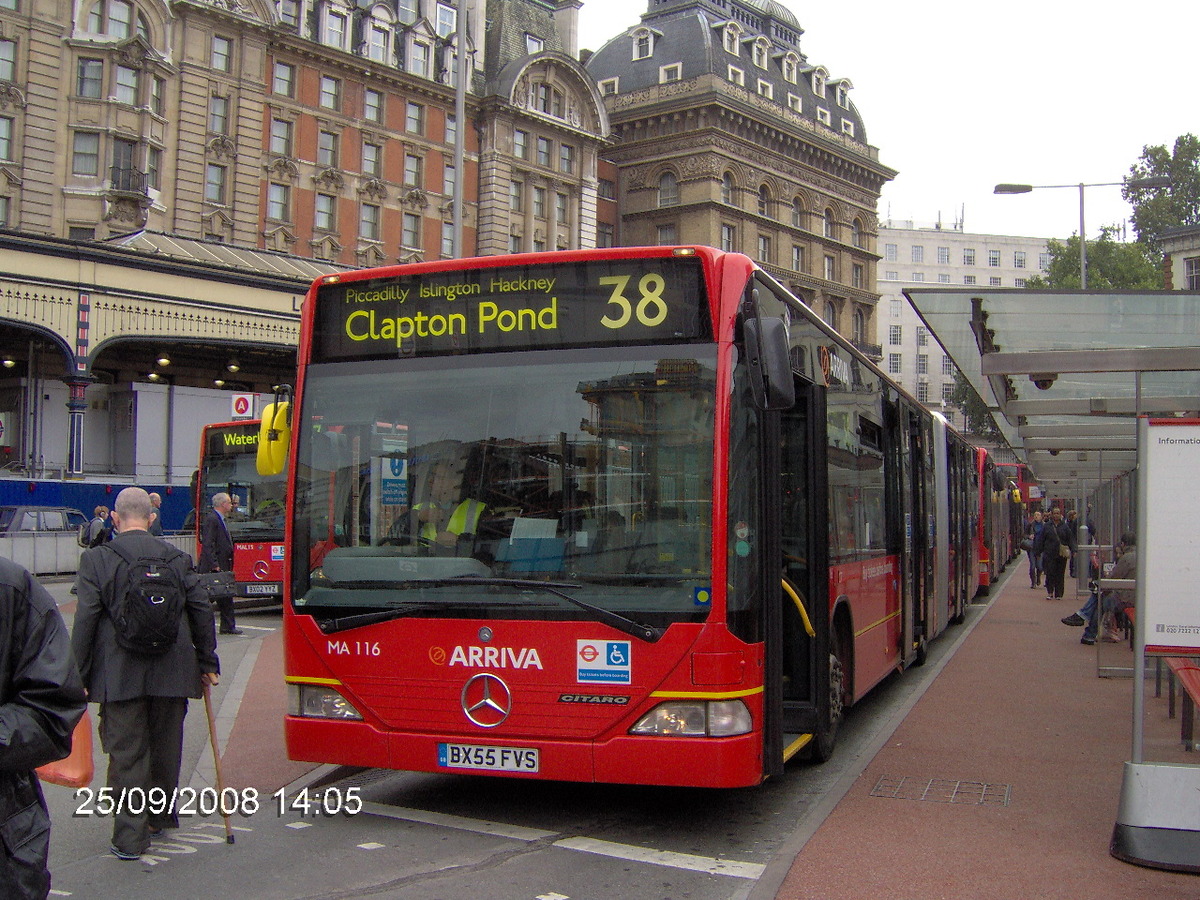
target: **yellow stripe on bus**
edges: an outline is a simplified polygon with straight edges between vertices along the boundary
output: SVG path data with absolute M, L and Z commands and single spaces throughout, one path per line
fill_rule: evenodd
M 285 676 L 285 683 L 308 684 L 312 684 L 334 686 L 342 686 L 341 680 L 330 678 L 323 678 L 299 676 Z
M 900 616 L 900 611 L 898 610 L 872 623 L 855 633 L 856 638 L 861 636 L 874 628 Z
M 670 691 L 653 691 L 650 696 L 656 698 L 720 700 L 750 696 L 763 693 L 764 688 L 760 686 L 755 688 L 740 691 L 728 692 L 692 692 Z

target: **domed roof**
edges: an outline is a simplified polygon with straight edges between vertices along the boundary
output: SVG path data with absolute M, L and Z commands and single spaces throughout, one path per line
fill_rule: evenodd
M 802 30 L 798 20 L 793 12 L 776 0 L 744 0 L 748 6 L 752 7 L 798 30 Z

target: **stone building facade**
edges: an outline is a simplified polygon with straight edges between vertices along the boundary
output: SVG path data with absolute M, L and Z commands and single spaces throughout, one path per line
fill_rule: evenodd
M 875 338 L 877 206 L 881 186 L 897 174 L 879 162 L 877 149 L 867 144 L 864 124 L 849 96 L 853 83 L 808 60 L 800 46 L 801 27 L 792 12 L 774 0 L 650 0 L 640 23 L 608 42 L 585 63 L 603 95 L 613 129 L 614 146 L 609 153 L 618 170 L 619 243 L 630 245 L 700 243 L 748 254 L 801 297 L 828 322 L 878 359 L 879 349 Z

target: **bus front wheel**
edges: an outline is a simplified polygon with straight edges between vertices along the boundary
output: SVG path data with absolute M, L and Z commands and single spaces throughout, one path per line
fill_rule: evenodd
M 844 709 L 845 681 L 845 669 L 839 656 L 840 644 L 836 636 L 831 643 L 831 651 L 829 657 L 829 701 L 828 712 L 810 744 L 812 760 L 819 763 L 826 762 L 832 757 Z

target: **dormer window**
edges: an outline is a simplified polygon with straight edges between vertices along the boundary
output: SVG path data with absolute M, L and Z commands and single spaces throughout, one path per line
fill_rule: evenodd
M 762 96 L 768 99 L 773 99 L 773 85 L 769 82 L 760 78 L 757 82 L 757 93 Z
M 436 9 L 436 32 L 439 37 L 446 38 L 455 32 L 457 25 L 457 10 L 453 7 L 439 3 Z
M 339 10 L 327 9 L 324 16 L 322 42 L 328 46 L 343 50 L 347 49 L 348 29 L 348 20 L 346 14 Z
M 764 38 L 759 38 L 754 43 L 752 47 L 752 58 L 754 65 L 765 70 L 768 66 L 770 43 Z
M 838 105 L 843 108 L 849 108 L 849 103 L 848 95 L 849 93 L 849 84 L 842 82 L 837 85 L 836 92 L 836 101 Z
M 740 26 L 733 22 L 729 22 L 725 26 L 723 33 L 723 44 L 725 51 L 735 56 L 740 55 L 740 40 L 742 32 Z
M 851 138 L 855 137 L 855 124 L 850 120 L 842 118 L 841 123 L 841 130 L 843 134 Z
M 533 54 L 542 52 L 544 48 L 544 40 L 540 37 L 526 32 L 525 36 L 526 46 L 526 50 L 528 54 Z
M 798 57 L 793 53 L 788 52 L 783 58 L 781 66 L 783 78 L 787 82 L 791 84 L 796 84 L 798 75 Z
M 730 65 L 728 68 L 728 80 L 731 82 L 740 86 L 744 86 L 745 82 L 744 71 L 737 67 Z
M 813 92 L 817 97 L 822 99 L 826 97 L 826 87 L 828 76 L 828 72 L 824 69 L 819 67 L 812 72 L 811 80 Z
M 616 95 L 619 90 L 619 78 L 615 77 L 603 80 L 599 84 L 599 89 L 602 96 Z
M 831 126 L 831 116 L 829 110 L 823 107 L 818 107 L 816 111 L 818 121 L 827 126 Z
M 654 47 L 653 34 L 648 28 L 638 28 L 633 35 L 633 59 L 637 60 L 649 58 L 653 53 Z
M 406 24 L 412 24 L 416 22 L 418 17 L 418 0 L 398 0 L 398 17 L 401 23 Z
M 680 81 L 682 76 L 682 67 L 680 63 L 676 63 L 660 67 L 660 75 L 659 80 L 662 84 Z

